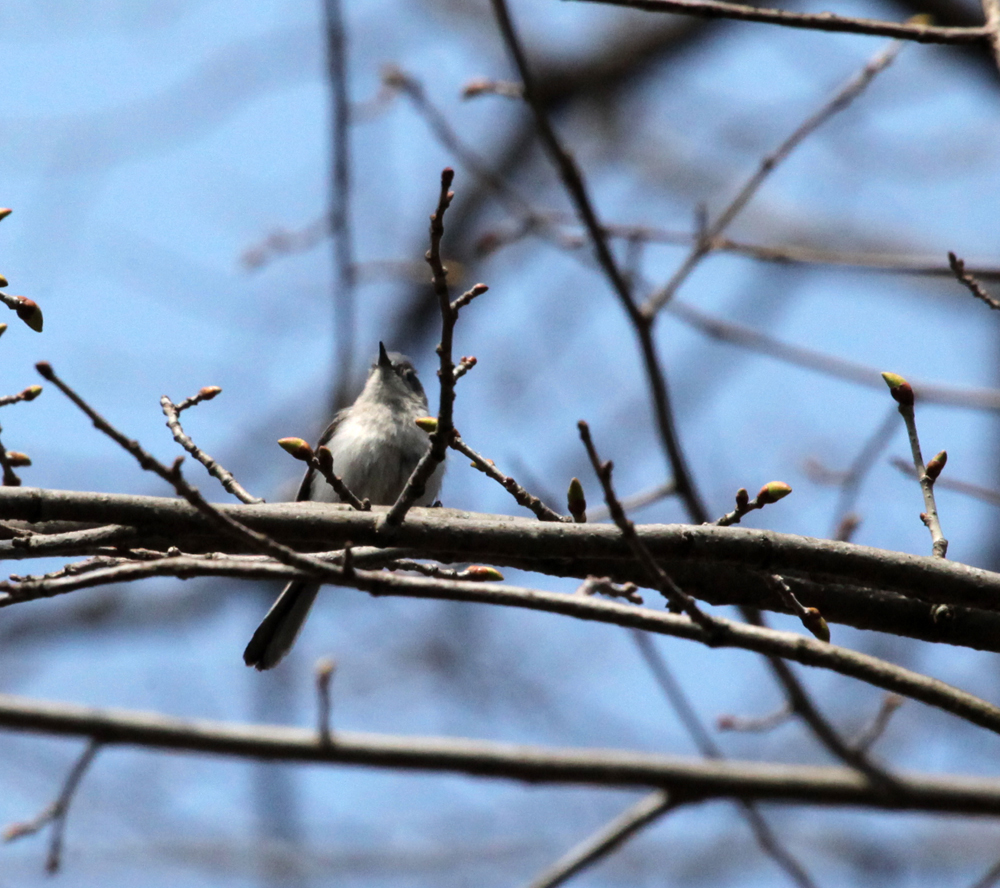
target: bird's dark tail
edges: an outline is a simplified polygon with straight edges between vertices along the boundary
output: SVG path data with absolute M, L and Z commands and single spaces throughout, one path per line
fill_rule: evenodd
M 254 633 L 244 652 L 243 658 L 246 664 L 260 670 L 270 669 L 279 663 L 292 647 L 319 589 L 319 585 L 311 582 L 294 581 L 289 583 L 278 597 Z

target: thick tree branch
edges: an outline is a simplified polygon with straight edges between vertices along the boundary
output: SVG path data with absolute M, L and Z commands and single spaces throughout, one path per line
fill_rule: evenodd
M 91 738 L 106 746 L 122 745 L 277 761 L 323 763 L 464 774 L 487 778 L 614 787 L 666 787 L 680 803 L 717 798 L 735 798 L 777 802 L 852 806 L 887 810 L 1000 815 L 1000 779 L 902 773 L 897 794 L 888 795 L 849 768 L 765 764 L 747 761 L 714 761 L 605 749 L 564 749 L 449 738 L 383 735 L 338 731 L 326 745 L 315 730 L 274 725 L 254 725 L 176 718 L 153 713 L 100 709 L 0 695 L 0 726 L 6 729 Z

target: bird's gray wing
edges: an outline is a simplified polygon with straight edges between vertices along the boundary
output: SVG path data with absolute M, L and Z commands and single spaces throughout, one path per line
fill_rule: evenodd
M 311 466 L 306 470 L 295 497 L 296 502 L 307 501 L 311 499 L 311 486 L 316 473 Z M 335 433 L 337 428 L 343 420 L 346 413 L 346 409 L 337 412 L 332 420 L 321 435 L 317 443 L 317 449 L 329 443 Z

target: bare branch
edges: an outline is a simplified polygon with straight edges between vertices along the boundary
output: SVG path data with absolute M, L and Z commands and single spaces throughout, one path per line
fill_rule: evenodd
M 611 478 L 613 465 L 610 461 L 602 462 L 592 441 L 587 423 L 581 420 L 578 424 L 580 434 L 595 472 L 603 487 L 605 500 L 612 518 L 633 554 L 647 572 L 650 582 L 670 603 L 672 609 L 678 612 L 683 611 L 706 632 L 711 633 L 722 626 L 716 619 L 704 613 L 690 596 L 680 588 L 655 560 L 638 536 L 634 525 L 627 517 L 613 489 Z
M 354 260 L 350 216 L 350 117 L 347 54 L 347 39 L 341 0 L 323 0 L 326 46 L 327 76 L 331 93 L 331 157 L 329 177 L 329 231 L 332 236 L 335 274 L 333 297 L 336 316 L 334 325 L 336 340 L 338 385 L 332 399 L 335 409 L 344 405 L 350 385 L 355 345 L 356 312 L 355 299 L 357 276 Z
M 678 804 L 665 790 L 657 790 L 642 799 L 573 848 L 529 883 L 528 888 L 555 888 L 603 857 L 617 849 L 621 844 L 641 829 L 657 820 Z
M 880 372 L 873 366 L 864 365 L 783 342 L 749 327 L 720 319 L 707 314 L 684 302 L 673 300 L 666 309 L 673 316 L 713 338 L 831 376 L 881 391 L 883 386 L 879 381 Z M 1000 412 L 1000 390 L 988 389 L 960 388 L 932 383 L 914 383 L 913 389 L 921 401 L 966 409 Z
M 184 431 L 181 425 L 179 415 L 181 411 L 216 396 L 222 390 L 215 387 L 205 387 L 198 394 L 187 399 L 179 405 L 175 405 L 167 395 L 162 396 L 160 402 L 163 412 L 167 419 L 166 423 L 176 441 L 199 462 L 204 465 L 209 474 L 219 480 L 225 490 L 244 503 L 263 503 L 263 499 L 251 495 L 236 481 L 235 477 L 215 460 L 195 445 L 193 441 Z
M 750 201 L 767 177 L 801 142 L 835 114 L 849 106 L 879 73 L 891 64 L 903 46 L 900 42 L 893 42 L 869 61 L 861 71 L 845 83 L 837 93 L 804 121 L 771 153 L 762 159 L 757 169 L 732 200 L 705 229 L 685 259 L 669 281 L 650 296 L 642 307 L 642 313 L 647 317 L 653 317 L 670 301 L 693 270 L 712 249 L 712 241 L 719 236 Z
M 702 523 L 708 520 L 708 513 L 701 500 L 686 462 L 675 428 L 666 380 L 656 349 L 652 333 L 652 316 L 643 312 L 636 303 L 629 283 L 619 267 L 609 247 L 606 235 L 591 201 L 582 175 L 570 153 L 563 147 L 549 119 L 538 92 L 505 0 L 491 0 L 503 39 L 522 79 L 525 100 L 532 110 L 538 135 L 557 170 L 580 219 L 588 233 L 598 263 L 634 328 L 638 337 L 648 382 L 651 392 L 658 431 L 678 493 L 693 522 Z
M 50 845 L 46 863 L 46 871 L 52 875 L 60 869 L 63 837 L 70 804 L 83 777 L 102 745 L 98 739 L 92 738 L 68 774 L 57 799 L 36 817 L 30 821 L 9 825 L 3 832 L 3 839 L 8 842 L 37 832 L 51 823 Z
M 713 760 L 725 760 L 723 753 L 703 724 L 683 689 L 670 670 L 665 659 L 650 637 L 645 633 L 633 630 L 631 634 L 634 642 L 660 688 L 704 757 Z M 801 888 L 815 888 L 814 882 L 803 866 L 781 845 L 767 821 L 752 801 L 744 799 L 740 802 L 741 812 L 761 849 Z
M 510 476 L 506 476 L 496 468 L 492 461 L 486 459 L 468 446 L 456 432 L 450 442 L 449 446 L 469 458 L 476 469 L 485 474 L 505 488 L 520 505 L 531 510 L 539 520 L 564 522 L 572 520 L 561 515 L 550 508 L 540 499 L 530 494 Z
M 5 448 L 1 440 L 0 443 L 0 467 L 2 467 L 2 487 L 19 487 L 21 484 L 21 479 L 14 471 L 13 463 L 8 451 Z M 3 428 L 0 428 L 1 433 Z
M 992 309 L 1000 311 L 1000 301 L 989 295 L 976 278 L 966 270 L 964 261 L 956 256 L 952 251 L 948 255 L 950 267 L 957 280 L 965 286 L 977 298 L 981 300 Z M 998 28 L 1000 28 L 1000 12 L 998 12 Z M 997 10 L 1000 10 L 1000 0 L 998 0 Z M 984 2 L 992 2 L 992 0 L 984 0 Z
M 717 0 L 586 0 L 590 2 L 656 12 L 680 14 L 712 19 L 723 18 L 772 24 L 820 31 L 853 33 L 889 37 L 923 43 L 962 45 L 981 43 L 990 36 L 988 27 L 943 27 L 933 25 L 919 16 L 905 24 L 861 18 L 844 17 L 829 13 L 809 14 L 749 6 Z
M 913 462 L 923 496 L 926 510 L 921 516 L 931 535 L 933 555 L 943 558 L 947 555 L 948 542 L 941 529 L 933 489 L 934 483 L 945 463 L 947 456 L 946 451 L 941 451 L 925 466 L 923 460 L 915 419 L 914 406 L 915 395 L 909 383 L 900 375 L 889 373 L 882 373 L 883 378 L 890 389 L 892 396 L 898 403 L 898 410 L 904 421 L 910 442 Z
M 31 700 L 0 694 L 0 726 L 10 730 L 92 738 L 105 746 L 122 745 L 277 761 L 342 764 L 468 774 L 485 778 L 622 787 L 661 787 L 683 799 L 742 798 L 774 802 L 846 805 L 886 810 L 986 814 L 1000 814 L 1000 781 L 988 778 L 901 773 L 899 795 L 886 795 L 851 768 L 763 764 L 749 761 L 706 761 L 681 757 L 612 750 L 550 748 L 476 740 L 338 732 L 334 744 L 321 745 L 314 729 L 272 725 L 246 725 Z
M 430 248 L 425 257 L 431 269 L 434 288 L 438 301 L 441 318 L 441 339 L 437 349 L 440 361 L 439 376 L 440 385 L 438 414 L 436 429 L 431 435 L 431 446 L 414 469 L 404 488 L 384 519 L 387 527 L 396 528 L 402 523 L 409 509 L 424 494 L 426 482 L 445 459 L 448 446 L 454 430 L 453 411 L 455 396 L 456 369 L 452 354 L 454 328 L 458 318 L 459 306 L 451 302 L 447 280 L 447 272 L 441 254 L 441 243 L 444 233 L 444 215 L 455 195 L 450 189 L 455 172 L 450 168 L 442 170 L 437 208 L 430 218 Z

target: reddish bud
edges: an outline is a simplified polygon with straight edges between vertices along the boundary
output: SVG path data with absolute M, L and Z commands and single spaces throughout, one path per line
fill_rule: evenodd
M 43 326 L 43 319 L 41 310 L 37 304 L 32 300 L 25 297 L 18 297 L 20 301 L 16 309 L 17 316 L 27 324 L 30 328 L 36 332 L 42 332 Z
M 318 448 L 317 453 L 317 457 L 321 470 L 326 473 L 332 473 L 333 469 L 333 460 L 332 453 L 328 447 L 324 445 Z
M 749 496 L 748 491 L 744 488 L 740 488 L 737 492 L 735 498 L 737 509 L 741 511 L 745 510 L 749 504 Z
M 13 451 L 8 451 L 6 454 L 9 465 L 13 468 L 23 467 L 32 465 L 31 459 L 24 453 Z
M 914 402 L 914 396 L 912 388 L 905 378 L 897 374 L 884 371 L 881 375 L 890 389 L 891 395 L 900 405 L 905 407 L 912 406 Z
M 5 287 L 9 286 L 9 283 L 5 276 L 1 275 L 0 276 L 0 287 Z
M 221 386 L 205 386 L 200 389 L 198 393 L 199 398 L 203 401 L 207 401 L 212 399 L 222 392 Z
M 11 208 L 0 208 L 0 221 L 8 216 L 13 212 Z
M 763 486 L 758 493 L 756 499 L 757 503 L 761 506 L 775 503 L 792 492 L 792 488 L 788 484 L 778 481 L 773 481 Z
M 1 335 L 5 332 L 8 327 L 9 326 L 5 323 L 0 323 L 0 335 Z
M 54 380 L 54 371 L 53 371 L 50 363 L 44 361 L 36 363 L 35 368 L 44 378 L 50 381 Z
M 927 463 L 925 470 L 925 474 L 929 480 L 933 481 L 937 479 L 944 467 L 947 461 L 947 455 L 946 451 L 941 451 Z
M 819 610 L 813 607 L 807 607 L 801 618 L 803 625 L 816 637 L 822 641 L 829 643 L 830 639 L 830 631 L 828 625 Z
M 40 395 L 43 389 L 40 385 L 33 385 L 23 390 L 20 394 L 20 398 L 24 401 L 32 401 Z
M 313 452 L 311 447 L 304 439 L 293 437 L 279 439 L 277 443 L 288 453 L 298 460 L 309 462 L 313 456 Z

